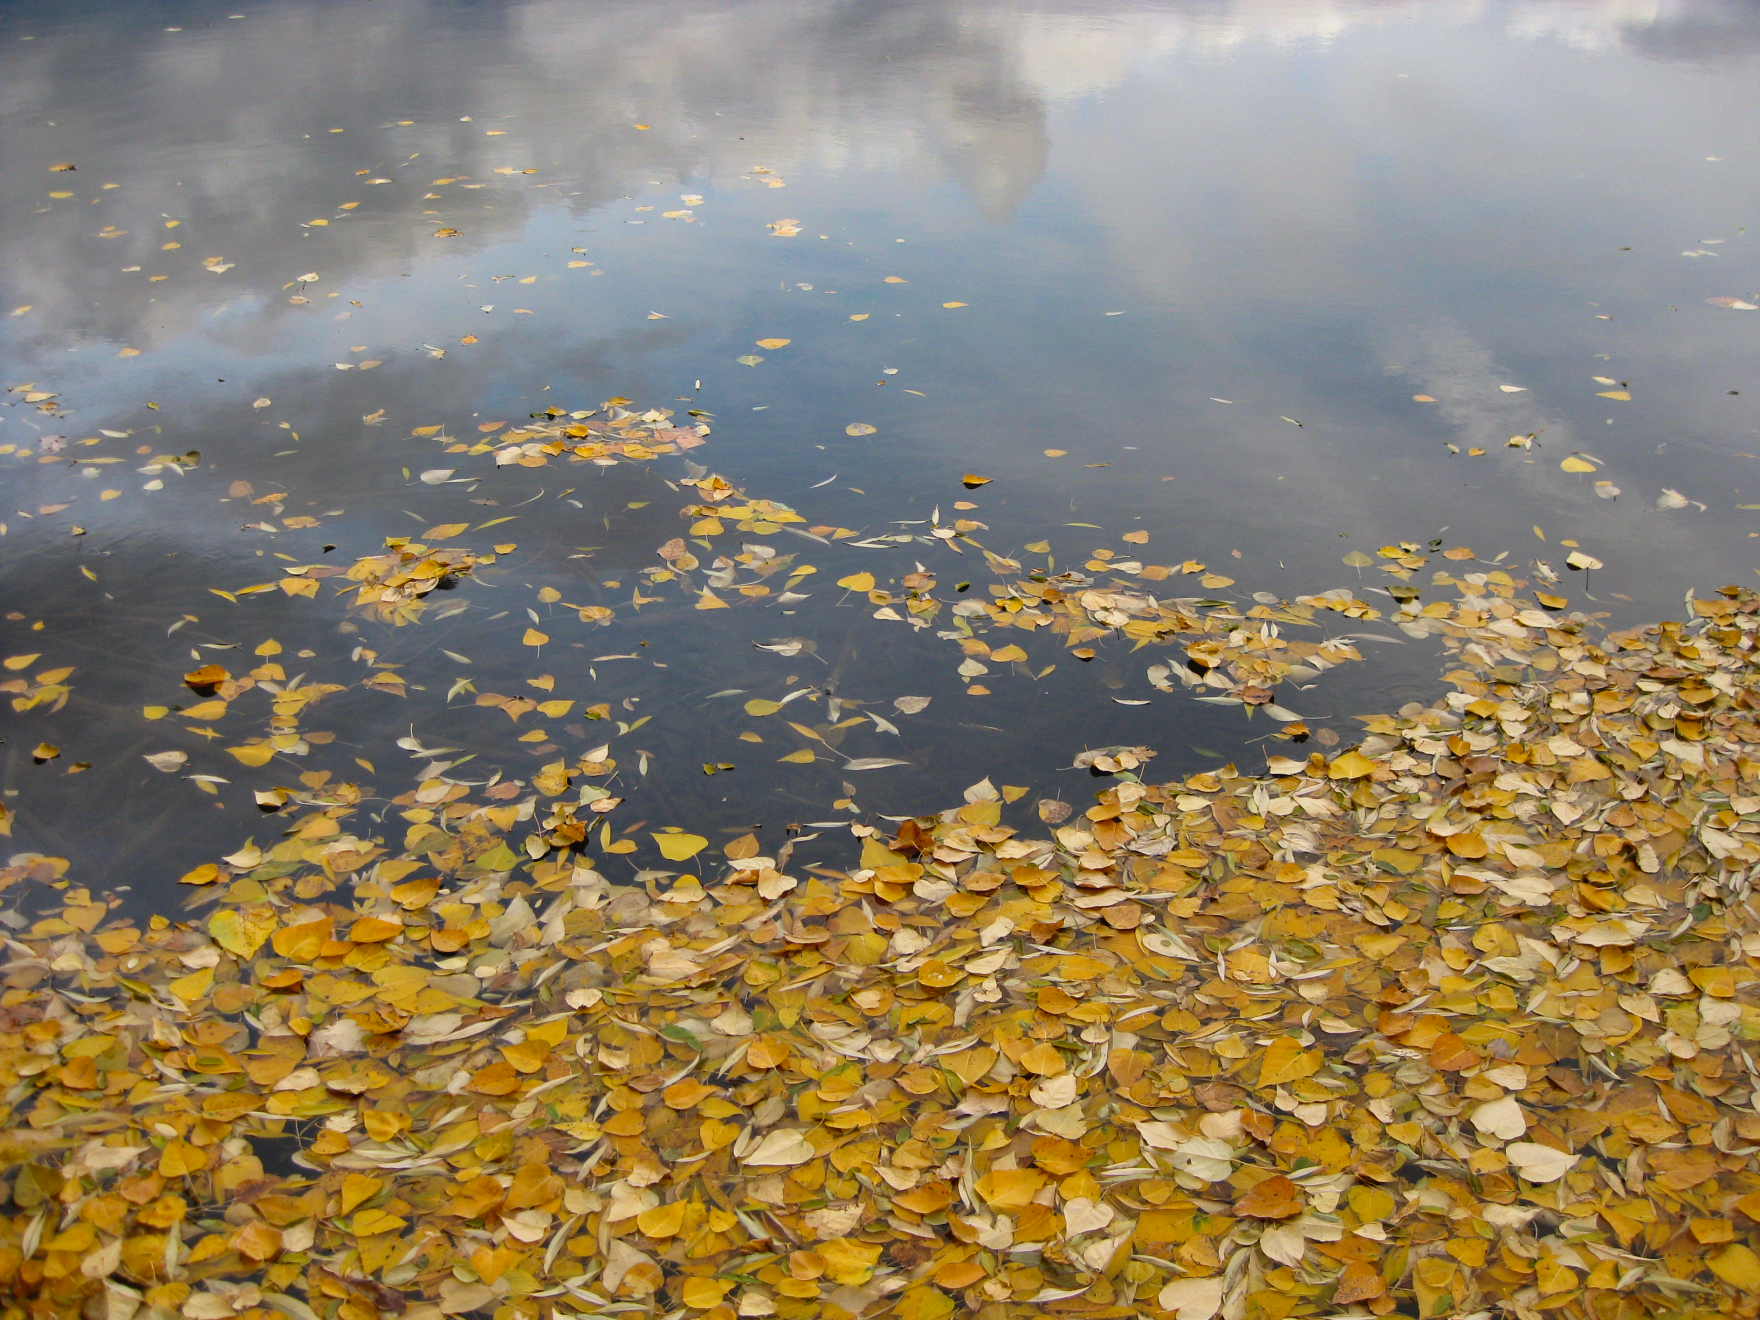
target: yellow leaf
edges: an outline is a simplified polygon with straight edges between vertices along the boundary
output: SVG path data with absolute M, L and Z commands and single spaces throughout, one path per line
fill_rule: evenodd
M 637 1216 L 637 1227 L 650 1238 L 665 1238 L 676 1236 L 683 1227 L 686 1203 L 682 1201 L 676 1201 L 643 1210 Z
M 344 1215 L 352 1214 L 357 1207 L 377 1193 L 383 1187 L 383 1181 L 377 1177 L 356 1173 L 349 1173 L 344 1178 L 339 1192 L 341 1204 L 340 1213 Z
M 541 647 L 550 641 L 548 635 L 535 629 L 528 628 L 522 638 L 522 644 L 534 647 Z
M 1577 1285 L 1578 1277 L 1574 1272 L 1556 1260 L 1548 1257 L 1538 1261 L 1534 1270 L 1539 1293 L 1543 1297 L 1570 1291 Z
M 223 700 L 210 700 L 185 709 L 180 714 L 182 718 L 206 721 L 217 719 L 225 715 L 229 705 Z
M 402 932 L 402 926 L 398 923 L 375 917 L 362 917 L 353 923 L 347 936 L 351 942 L 359 944 L 382 943 L 394 938 Z
M 700 835 L 681 833 L 654 833 L 652 835 L 664 858 L 670 861 L 684 861 L 690 859 L 707 846 L 708 840 Z
M 786 338 L 768 338 L 755 341 L 758 346 L 771 351 L 788 345 L 793 341 Z
M 747 714 L 754 716 L 763 716 L 775 713 L 782 708 L 782 703 L 768 699 L 754 698 L 744 704 L 744 709 Z
M 231 1239 L 231 1245 L 242 1257 L 255 1262 L 268 1261 L 280 1252 L 282 1244 L 282 1235 L 280 1230 L 261 1220 L 252 1220 L 237 1231 Z
M 1358 779 L 1370 775 L 1376 767 L 1374 762 L 1353 749 L 1336 758 L 1329 764 L 1327 772 L 1329 779 Z
M 1353 942 L 1366 957 L 1379 960 L 1387 957 L 1406 942 L 1403 936 L 1386 932 L 1371 932 L 1357 937 Z
M 728 608 L 727 604 L 705 588 L 699 596 L 694 608 L 701 610 L 711 610 Z
M 226 750 L 244 765 L 255 768 L 265 765 L 273 758 L 275 749 L 272 744 L 266 742 L 226 748 Z
M 742 1129 L 737 1124 L 716 1119 L 705 1119 L 700 1126 L 699 1133 L 705 1148 L 712 1151 L 732 1144 L 738 1137 Z
M 813 764 L 816 759 L 815 754 L 808 748 L 803 748 L 778 758 L 779 762 L 799 764 Z
M 697 1310 L 707 1310 L 719 1306 L 726 1293 L 735 1286 L 735 1281 L 708 1276 L 688 1276 L 683 1282 L 681 1298 L 686 1307 Z
M 213 968 L 203 968 L 183 977 L 172 980 L 167 987 L 174 996 L 186 1005 L 193 1004 L 203 998 L 212 987 L 214 979 Z
M 1566 458 L 1559 463 L 1562 470 L 1573 473 L 1593 473 L 1598 470 L 1594 464 L 1573 455 Z
M 1018 661 L 1024 661 L 1028 658 L 1026 652 L 1017 645 L 1009 645 L 991 653 L 989 659 L 996 662 L 1003 663 Z
M 1047 1181 L 1046 1175 L 1037 1169 L 995 1169 L 976 1181 L 975 1190 L 994 1211 L 1017 1212 L 1032 1204 L 1035 1196 Z
M 212 863 L 206 863 L 195 868 L 180 878 L 179 883 L 194 885 L 205 885 L 213 883 L 220 878 L 218 867 Z
M 878 428 L 871 424 L 862 422 L 848 424 L 845 429 L 847 435 L 859 437 L 876 433 Z
M 158 1167 L 160 1174 L 167 1178 L 178 1177 L 207 1168 L 208 1158 L 203 1151 L 182 1138 L 172 1138 L 163 1149 Z
M 875 579 L 871 573 L 863 571 L 838 580 L 836 584 L 840 587 L 854 591 L 868 591 L 873 589 L 875 585 Z
M 529 1038 L 517 1044 L 502 1047 L 501 1052 L 509 1064 L 521 1073 L 534 1073 L 544 1066 L 551 1053 L 550 1047 L 546 1043 Z
M 275 929 L 276 922 L 271 909 L 266 920 L 236 909 L 227 908 L 215 912 L 209 919 L 208 932 L 220 946 L 240 958 L 251 958 Z
M 942 304 L 943 307 L 948 309 L 963 308 L 969 304 L 959 301 L 949 301 Z
M 1312 1075 L 1318 1071 L 1322 1060 L 1319 1050 L 1304 1051 L 1298 1039 L 1281 1035 L 1267 1049 L 1261 1065 L 1257 1086 L 1279 1085 Z
M 1608 391 L 1598 392 L 1598 397 L 1619 401 L 1630 401 L 1632 396 L 1628 391 L 1622 390 L 1612 390 Z
M 143 717 L 149 720 L 157 720 L 163 718 L 170 713 L 168 707 L 160 706 L 145 706 L 142 711 Z
M 871 1244 L 840 1237 L 818 1243 L 816 1249 L 826 1262 L 826 1275 L 836 1283 L 851 1286 L 858 1286 L 866 1282 L 872 1275 L 882 1248 L 879 1243 Z
M 1751 1249 L 1740 1243 L 1733 1243 L 1709 1261 L 1710 1268 L 1717 1277 L 1736 1288 L 1750 1293 L 1760 1288 L 1760 1259 Z
M 539 703 L 537 709 L 545 716 L 551 718 L 560 718 L 566 716 L 572 709 L 575 703 L 573 700 L 551 700 Z
M 40 653 L 31 653 L 33 654 L 18 655 L 6 658 L 3 663 L 6 669 L 15 671 L 26 668 L 40 658 Z
M 1067 1067 L 1060 1052 L 1047 1042 L 1042 1041 L 1026 1050 L 1019 1061 L 1022 1068 L 1029 1072 L 1044 1076 L 1048 1075 L 1053 1076 L 1063 1073 Z

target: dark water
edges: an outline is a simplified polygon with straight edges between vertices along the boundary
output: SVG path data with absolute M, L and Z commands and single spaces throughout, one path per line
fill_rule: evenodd
M 938 545 L 879 551 L 758 537 L 818 569 L 800 602 L 697 612 L 679 595 L 633 610 L 634 574 L 680 531 L 682 455 L 639 466 L 494 469 L 413 435 L 607 400 L 711 413 L 712 439 L 689 457 L 818 523 L 879 535 L 968 499 L 1001 553 L 1048 538 L 1061 565 L 1146 528 L 1145 562 L 1203 561 L 1236 581 L 1228 596 L 1381 585 L 1340 558 L 1399 540 L 1465 545 L 1527 577 L 1537 557 L 1560 573 L 1573 606 L 1633 621 L 1677 615 L 1686 589 L 1752 579 L 1760 506 L 1760 314 L 1705 301 L 1760 302 L 1760 9 L 1732 3 L 958 5 L 954 3 L 56 2 L 0 7 L 0 266 L 5 382 L 56 395 L 48 413 L 15 390 L 0 413 L 5 654 L 76 669 L 64 711 L 0 712 L 13 847 L 70 857 L 84 880 L 157 895 L 181 871 L 256 832 L 252 791 L 324 771 L 367 784 L 388 836 L 404 828 L 384 800 L 412 786 L 400 735 L 477 752 L 473 770 L 527 776 L 545 756 L 514 739 L 536 725 L 571 757 L 606 740 L 606 723 L 521 721 L 445 696 L 458 677 L 508 695 L 551 673 L 555 692 L 651 722 L 613 740 L 628 803 L 614 819 L 710 833 L 829 820 L 850 790 L 863 813 L 938 809 L 976 778 L 1083 796 L 1068 759 L 1081 746 L 1149 742 L 1170 771 L 1258 758 L 1271 724 L 1149 688 L 1143 670 L 1169 653 L 1108 644 L 1086 665 L 1035 641 L 1044 680 L 998 673 L 986 697 L 962 693 L 956 645 L 862 609 L 830 584 L 863 568 L 892 580 L 922 561 L 943 584 L 993 579 Z M 468 543 L 518 545 L 456 595 L 463 612 L 400 630 L 346 619 L 341 598 L 219 597 L 295 563 L 351 562 L 390 535 L 516 514 Z M 335 740 L 252 771 L 222 749 L 263 727 L 245 701 L 208 738 L 141 709 L 193 701 L 178 676 L 213 659 L 240 673 L 271 637 L 290 676 L 356 684 L 362 645 L 401 667 L 408 697 L 355 689 L 329 698 L 303 724 Z M 1353 716 L 1433 693 L 1437 652 L 1406 638 L 1280 701 L 1350 739 Z M 900 725 L 845 730 L 838 751 L 910 763 L 868 772 L 775 763 L 805 741 L 740 703 L 822 684 Z M 252 498 L 276 491 L 318 527 L 264 532 Z M 602 629 L 540 600 L 616 606 Z M 1587 580 L 1563 567 L 1572 541 L 1607 566 Z M 520 643 L 531 609 L 556 640 L 538 656 Z M 784 659 L 751 643 L 805 636 L 818 650 Z M 481 482 L 423 485 L 415 474 L 445 465 Z M 162 775 L 140 758 L 175 749 L 189 761 Z M 935 699 L 909 718 L 890 705 L 906 693 Z M 1594 457 L 1593 475 L 1560 470 L 1574 450 Z M 138 469 L 197 450 L 189 471 Z

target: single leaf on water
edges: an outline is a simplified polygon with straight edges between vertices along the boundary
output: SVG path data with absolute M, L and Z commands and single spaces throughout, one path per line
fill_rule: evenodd
M 708 840 L 702 836 L 684 833 L 655 833 L 651 836 L 655 841 L 663 856 L 670 861 L 687 861 L 707 846 Z

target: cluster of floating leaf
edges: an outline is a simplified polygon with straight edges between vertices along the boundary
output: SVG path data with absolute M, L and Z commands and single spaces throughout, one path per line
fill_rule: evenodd
M 1458 657 L 1447 699 L 1373 719 L 1357 749 L 1154 785 L 1141 748 L 1083 757 L 1108 784 L 1081 816 L 1014 820 L 986 782 L 949 810 L 882 832 L 856 823 L 849 869 L 799 868 L 745 836 L 699 873 L 646 873 L 638 887 L 607 884 L 592 855 L 610 850 L 608 759 L 551 763 L 531 782 L 457 783 L 438 750 L 404 739 L 421 768 L 397 803 L 411 827 L 398 851 L 354 832 L 363 790 L 323 777 L 258 798 L 283 832 L 184 877 L 205 918 L 127 923 L 55 858 L 15 855 L 0 882 L 58 902 L 8 935 L 0 1020 L 10 1206 L 0 1221 L 0 1280 L 17 1314 L 133 1320 L 369 1320 L 384 1315 L 812 1317 L 1054 1314 L 1168 1317 L 1511 1313 L 1609 1317 L 1739 1311 L 1760 1285 L 1760 1119 L 1754 1108 L 1760 941 L 1748 886 L 1760 853 L 1759 596 L 1729 587 L 1678 623 L 1594 638 L 1590 619 L 1527 602 L 1501 571 L 1455 578 L 1459 601 L 1402 604 L 1398 626 L 1441 636 Z M 1250 610 L 1216 633 L 1174 602 L 1123 610 L 1031 579 L 963 620 L 994 628 L 1028 611 L 1145 640 L 1196 633 L 1243 686 L 1294 659 Z M 390 622 L 466 561 L 414 546 L 362 563 L 358 604 Z M 267 687 L 284 740 L 314 699 L 264 655 L 260 674 L 197 670 L 185 680 L 219 703 Z M 673 830 L 656 841 L 674 862 L 705 858 L 706 838 Z M 1337 595 L 1276 609 L 1337 609 Z
M 556 457 L 610 467 L 620 462 L 641 461 L 700 447 L 712 430 L 704 421 L 688 426 L 673 426 L 673 410 L 656 408 L 637 413 L 628 409 L 629 399 L 619 397 L 606 401 L 601 408 L 571 411 L 554 407 L 507 431 L 505 422 L 478 423 L 480 438 L 469 444 L 450 435 L 440 424 L 416 428 L 413 434 L 443 443 L 445 454 L 472 457 L 493 453 L 496 466 L 540 467 Z M 443 481 L 452 474 L 448 469 L 424 474 L 424 480 Z

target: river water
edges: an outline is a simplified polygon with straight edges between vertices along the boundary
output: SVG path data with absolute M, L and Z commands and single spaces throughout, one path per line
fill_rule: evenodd
M 1145 677 L 1173 653 L 1111 637 L 1078 659 L 1056 637 L 1021 635 L 1030 660 L 963 675 L 953 604 L 990 597 L 984 550 L 1107 582 L 1107 556 L 1174 570 L 1130 589 L 1252 605 L 1345 586 L 1384 612 L 1439 571 L 1506 571 L 1625 623 L 1679 615 L 1684 592 L 1752 580 L 1760 531 L 1759 12 L 1738 3 L 820 3 L 21 0 L 0 9 L 0 307 L 3 647 L 12 680 L 72 666 L 66 704 L 0 711 L 0 765 L 14 848 L 70 858 L 79 877 L 161 904 L 178 874 L 266 828 L 253 793 L 356 780 L 373 830 L 403 831 L 394 798 L 422 776 L 414 748 L 460 748 L 453 776 L 515 779 L 606 746 L 618 765 L 620 869 L 663 866 L 649 835 L 671 825 L 711 837 L 941 809 L 977 779 L 1085 802 L 1080 749 L 1146 743 L 1169 774 L 1292 753 L 1276 719 Z M 346 564 L 444 524 L 494 559 L 406 628 L 349 615 L 347 595 L 238 594 L 303 565 Z M 1339 617 L 1310 638 L 1350 635 L 1363 659 L 1276 695 L 1327 746 L 1355 739 L 1354 717 L 1435 693 L 1438 651 L 1378 621 Z M 497 464 L 492 453 L 445 452 L 614 399 L 710 430 L 702 445 L 636 463 Z M 226 751 L 265 734 L 266 702 L 192 720 L 184 672 L 215 662 L 237 676 L 271 660 L 294 682 L 338 684 L 301 722 L 316 737 L 258 767 Z M 705 470 L 803 517 L 721 537 L 686 589 L 650 575 Z M 816 570 L 705 610 L 713 554 Z M 920 570 L 945 607 L 926 627 L 835 582 L 868 572 L 881 590 Z M 511 722 L 482 693 L 576 702 Z M 1377 551 L 1405 541 L 1425 563 L 1390 578 Z M 744 708 L 807 691 L 767 716 Z

